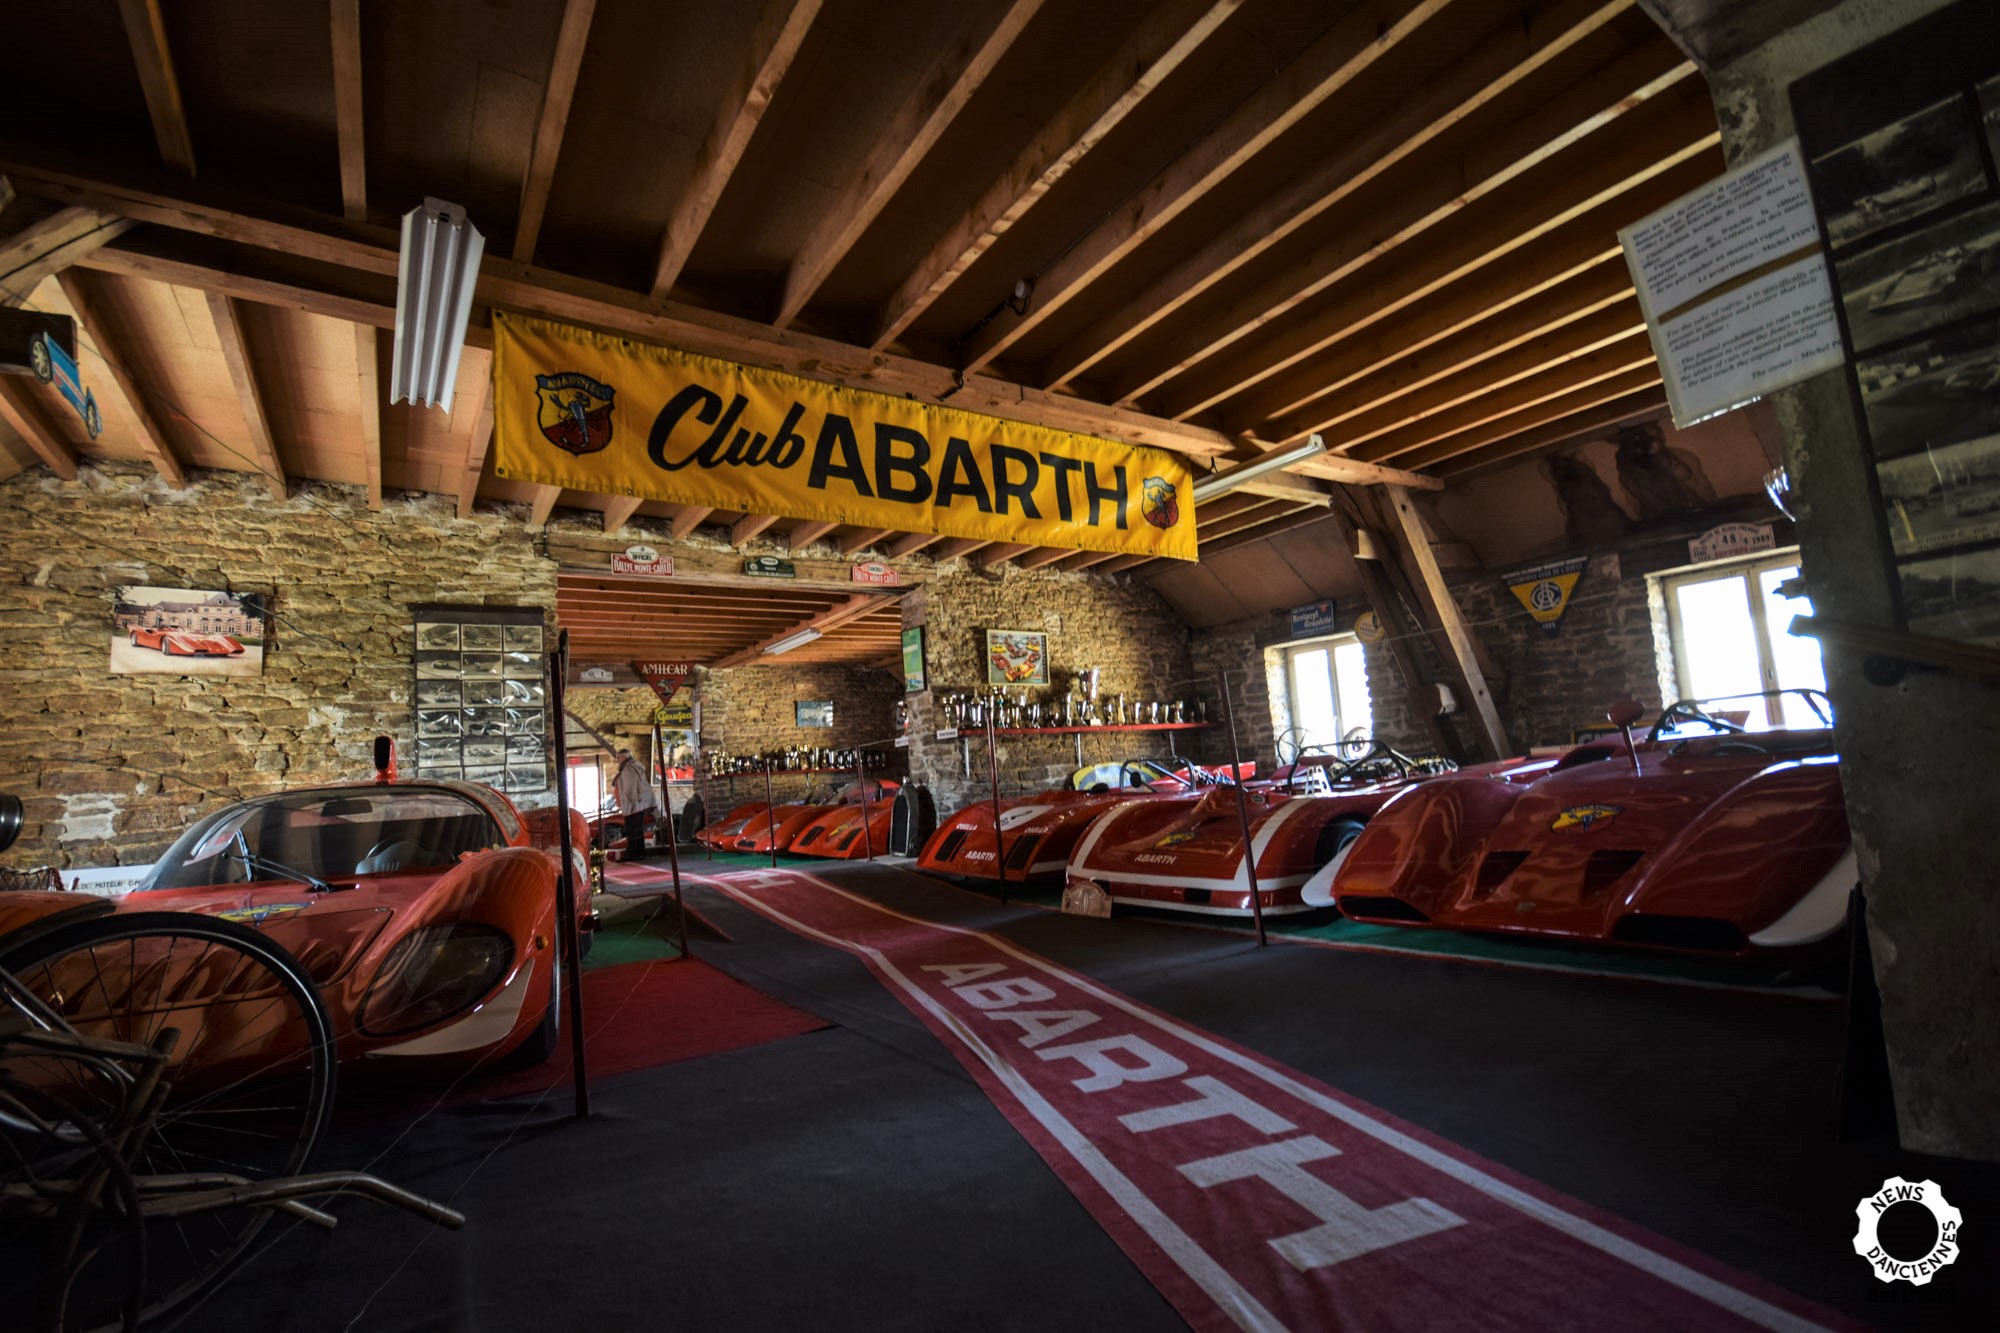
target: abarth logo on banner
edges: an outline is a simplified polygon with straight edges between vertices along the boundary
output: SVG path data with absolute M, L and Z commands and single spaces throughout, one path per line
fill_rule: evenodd
M 1011 543 L 1194 560 L 1197 554 L 1189 468 L 1173 453 L 802 378 L 528 318 L 495 315 L 495 473 L 503 479 L 722 509 Z
M 1510 590 L 1547 634 L 1555 634 L 1587 562 L 1583 556 L 1509 572 L 1502 575 Z

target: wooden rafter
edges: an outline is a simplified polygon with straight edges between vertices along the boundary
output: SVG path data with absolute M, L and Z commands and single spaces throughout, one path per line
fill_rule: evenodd
M 797 522 L 787 533 L 787 546 L 793 550 L 799 550 L 827 535 L 840 525 L 836 521 L 817 520 Z
M 693 176 L 674 207 L 656 259 L 651 295 L 663 299 L 674 285 L 821 8 L 822 0 L 767 0 L 742 61 L 718 105 L 715 118 L 696 155 Z
M 382 390 L 378 349 L 378 330 L 371 326 L 355 326 L 357 397 L 368 505 L 371 510 L 380 511 L 383 502 L 382 424 L 381 420 Z
M 1383 489 L 1386 501 L 1400 528 L 1404 545 L 1411 555 L 1461 675 L 1470 691 L 1470 708 L 1484 740 L 1488 759 L 1498 759 L 1509 753 L 1509 743 L 1475 650 L 1473 637 L 1457 607 L 1437 561 L 1428 536 L 1409 491 L 1391 485 Z
M 46 420 L 25 382 L 16 376 L 0 375 L 0 417 L 13 427 L 60 479 L 74 482 L 78 473 L 77 459 L 69 446 Z
M 1693 66 L 1650 44 L 1625 55 L 1582 82 L 1564 90 L 1533 113 L 1507 125 L 1450 166 L 1417 162 L 1401 177 L 1394 204 L 1370 216 L 1364 225 L 1337 233 L 1295 267 L 1235 297 L 1220 316 L 1120 383 L 1113 394 L 1119 402 L 1145 398 L 1195 365 L 1215 357 L 1402 246 L 1416 242 L 1437 227 L 1564 155 L 1626 115 L 1638 122 L 1637 142 L 1612 144 L 1602 137 L 1590 146 L 1598 153 L 1627 164 L 1649 164 L 1714 131 L 1713 113 Z M 1566 218 L 1542 200 L 1542 231 Z M 1642 112 L 1657 100 L 1662 110 L 1656 115 Z M 1618 126 L 1621 141 L 1634 131 Z
M 1044 547 L 1039 549 L 1030 549 L 1017 556 L 1014 561 L 1017 567 L 1023 570 L 1033 570 L 1057 563 L 1075 554 L 1073 550 L 1063 547 Z
M 195 159 L 186 114 L 164 26 L 161 0 L 119 0 L 120 12 L 158 144 L 161 158 L 167 165 L 190 177 L 196 173 Z
M 1411 451 L 1410 457 L 1432 465 L 1455 460 L 1490 446 L 1507 442 L 1526 432 L 1651 389 L 1662 381 L 1658 367 L 1650 362 L 1534 402 L 1479 426 Z
M 1135 30 L 1128 41 L 1054 116 L 901 282 L 877 316 L 873 348 L 884 348 L 921 315 L 1001 237 L 1045 197 L 1049 190 L 1180 68 L 1242 4 L 1244 0 L 1167 0 Z
M 938 545 L 933 554 L 934 560 L 941 561 L 965 555 L 993 544 L 989 541 L 970 538 L 949 538 Z
M 160 422 L 151 397 L 133 371 L 128 352 L 112 335 L 103 301 L 72 271 L 65 271 L 56 278 L 84 334 L 89 337 L 108 370 L 115 388 L 139 427 L 139 441 L 160 476 L 175 489 L 185 488 L 187 481 L 185 470 Z
M 40 282 L 83 260 L 123 234 L 132 225 L 130 221 L 92 208 L 71 206 L 36 221 L 0 241 L 0 307 L 24 305 Z
M 761 514 L 746 514 L 732 525 L 730 532 L 730 545 L 740 548 L 778 522 L 780 516 Z
M 1202 557 L 1206 559 L 1224 551 L 1265 539 L 1311 524 L 1325 522 L 1325 513 L 1300 510 L 1293 510 L 1249 525 L 1213 542 L 1205 540 L 1202 546 Z
M 479 376 L 469 395 L 456 398 L 455 406 L 470 407 L 473 413 L 473 427 L 467 441 L 467 450 L 460 469 L 456 495 L 456 511 L 459 518 L 470 518 L 474 507 L 493 433 L 494 410 L 491 395 L 491 376 Z
M 1312 169 L 1245 213 L 1158 279 L 1138 301 L 1119 302 L 1115 310 L 1046 359 L 1037 378 L 1051 387 L 1066 384 L 1367 187 L 1402 162 L 1477 115 L 1629 9 L 1628 0 L 1569 0 L 1551 10 L 1505 24 L 1438 80 L 1429 81 L 1393 108 L 1388 118 L 1331 151 Z
M 892 559 L 903 557 L 937 543 L 943 539 L 940 534 L 926 533 L 912 533 L 900 537 L 886 548 L 885 554 Z
M 669 529 L 671 538 L 676 541 L 682 541 L 715 512 L 711 507 L 683 505 L 673 519 Z
M 367 220 L 362 52 L 361 45 L 360 0 L 331 0 L 331 50 L 337 145 L 344 216 L 353 221 Z
M 998 13 L 976 6 L 964 10 L 968 16 L 947 47 L 927 69 L 915 90 L 878 134 L 876 148 L 852 176 L 849 188 L 822 216 L 822 220 L 800 248 L 787 274 L 773 326 L 782 329 L 791 324 L 828 276 L 936 144 L 1041 7 L 1045 0 L 1008 0 Z
M 563 488 L 549 485 L 537 485 L 532 488 L 527 525 L 530 529 L 541 529 L 546 526 L 553 510 L 563 493 Z
M 618 532 L 634 517 L 645 501 L 642 496 L 611 497 L 603 512 L 602 529 L 607 534 Z
M 716 661 L 712 666 L 722 668 L 754 662 L 771 645 L 808 629 L 818 629 L 823 634 L 898 601 L 902 593 L 854 595 L 841 604 L 804 621 L 795 623 L 747 648 Z
M 1441 466 L 1451 476 L 1503 464 L 1570 440 L 1605 431 L 1620 424 L 1661 413 L 1667 407 L 1663 389 L 1654 386 L 1601 403 L 1460 453 Z
M 843 554 L 854 555 L 873 546 L 896 533 L 895 529 L 868 528 L 860 530 L 836 543 Z
M 531 260 L 539 235 L 586 48 L 596 0 L 565 0 L 562 19 L 545 87 L 544 98 L 533 141 L 529 165 L 524 178 L 512 257 L 523 264 Z
M 1712 174 L 1719 137 L 1709 110 L 1683 101 L 1678 120 L 1623 141 L 1615 151 L 1555 162 L 1547 189 L 1531 178 L 1509 193 L 1505 205 L 1470 219 L 1461 237 L 1430 247 L 1411 265 L 1410 276 L 1387 291 L 1368 283 L 1255 340 L 1254 356 L 1225 360 L 1209 371 L 1180 378 L 1161 392 L 1159 407 L 1175 418 L 1204 412 L 1297 365 L 1459 279 L 1501 263 L 1533 241 L 1611 204 L 1630 221 L 1676 197 L 1665 193 L 1669 181 L 1681 192 Z M 1256 308 L 1269 310 L 1274 302 L 1290 302 L 1294 291 L 1245 297 L 1239 313 L 1226 322 L 1241 328 Z M 1203 354 L 1204 342 L 1170 358 L 1177 377 Z M 1589 244 L 1602 249 L 1605 235 L 1599 231 Z
M 984 546 L 973 559 L 972 563 L 984 570 L 990 570 L 1009 562 L 1019 555 L 1036 549 L 1032 543 L 991 543 Z
M 1103 564 L 1117 557 L 1113 552 L 1080 552 L 1071 554 L 1059 564 L 1061 569 L 1070 572 L 1075 572 Z
M 1003 311 L 969 341 L 961 367 L 969 374 L 984 367 L 1213 190 L 1318 107 L 1391 52 L 1445 7 L 1445 0 L 1365 0 L 1203 138 L 1036 278 L 1032 300 L 1024 312 Z
M 265 478 L 272 498 L 283 501 L 288 495 L 287 479 L 277 451 L 262 393 L 256 379 L 252 357 L 234 302 L 228 297 L 210 291 L 206 300 L 250 440 L 253 455 L 249 460 Z

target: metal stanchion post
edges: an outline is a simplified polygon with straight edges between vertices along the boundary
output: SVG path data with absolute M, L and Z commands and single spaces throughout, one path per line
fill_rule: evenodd
M 1243 782 L 1242 763 L 1233 713 L 1233 703 L 1224 672 L 1220 677 L 1223 707 L 1228 727 L 1236 793 L 1236 800 L 1242 832 L 1246 872 L 1257 940 L 1260 947 L 1267 944 L 1261 901 L 1261 895 L 1255 862 L 1255 850 L 1247 807 L 1247 797 Z
M 671 807 L 666 765 L 661 761 L 663 737 L 662 730 L 656 715 L 653 727 L 654 765 L 661 775 L 660 808 L 670 864 L 677 919 L 677 945 L 682 959 L 690 957 L 687 935 L 687 923 L 677 849 L 678 833 Z
M 771 865 L 774 870 L 778 868 L 778 850 L 776 844 L 776 832 L 775 805 L 771 774 L 771 761 L 767 756 L 763 762 L 763 768 L 767 797 L 767 829 L 770 840 L 770 853 Z
M 872 844 L 872 832 L 869 826 L 870 821 L 867 783 L 865 777 L 865 750 L 857 746 L 855 766 L 863 820 L 864 846 L 867 860 L 872 861 L 874 854 Z
M 573 867 L 575 849 L 571 831 L 565 727 L 561 720 L 566 717 L 565 687 L 568 658 L 568 632 L 560 629 L 551 668 L 551 713 L 558 720 L 554 730 L 554 757 L 557 780 L 557 808 L 560 872 L 557 884 L 557 946 L 566 971 L 572 1050 L 572 1070 L 575 1115 L 587 1119 L 589 1111 L 580 970 L 581 954 L 576 922 L 576 889 Z
M 995 831 L 995 851 L 996 871 L 998 876 L 1000 901 L 1004 906 L 1008 901 L 1007 869 L 1002 839 L 1001 816 L 997 754 L 997 732 L 994 717 L 990 709 L 986 721 L 986 736 L 988 743 L 991 786 L 991 799 Z

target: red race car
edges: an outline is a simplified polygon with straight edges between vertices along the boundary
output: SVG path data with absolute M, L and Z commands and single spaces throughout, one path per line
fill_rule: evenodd
M 1333 862 L 1359 834 L 1364 823 L 1401 788 L 1439 770 L 1379 744 L 1354 759 L 1299 772 L 1298 782 L 1327 783 L 1331 795 L 1306 795 L 1277 784 L 1252 786 L 1243 794 L 1249 804 L 1250 846 L 1246 852 L 1236 786 L 1224 785 L 1186 796 L 1122 803 L 1091 823 L 1066 866 L 1067 886 L 1099 889 L 1113 902 L 1218 915 L 1251 914 L 1248 864 L 1253 856 L 1263 913 L 1299 913 L 1330 905 L 1330 898 L 1309 899 L 1304 892 L 1317 871 Z
M 1641 742 L 1630 735 L 1640 706 L 1622 703 L 1610 712 L 1625 736 L 1572 749 L 1527 781 L 1503 782 L 1463 775 L 1431 782 L 1401 794 L 1380 813 L 1350 850 L 1333 882 L 1335 900 L 1346 916 L 1369 921 L 1522 933 L 1738 957 L 1798 950 L 1830 940 L 1843 928 L 1856 878 L 1828 706 L 1816 691 L 1785 691 L 1804 696 L 1825 727 L 1752 732 L 1710 710 L 1724 700 L 1672 703 Z
M 242 644 L 230 636 L 217 634 L 199 634 L 160 628 L 134 627 L 129 637 L 133 646 L 154 649 L 167 655 L 227 657 L 241 655 L 245 650 Z
M 887 853 L 898 783 L 871 779 L 864 783 L 855 783 L 842 793 L 836 804 L 802 826 L 788 848 L 794 853 L 838 859 L 859 859 Z
M 1063 875 L 1072 850 L 1095 818 L 1128 801 L 1163 794 L 1183 794 L 1195 788 L 1195 777 L 1184 768 L 1178 773 L 1151 759 L 1136 759 L 1088 766 L 1073 773 L 1067 787 L 1000 801 L 1000 857 L 996 858 L 992 801 L 977 800 L 942 822 L 919 854 L 918 868 L 934 873 L 967 878 L 999 879 L 997 865 L 1003 858 L 1009 880 L 1019 884 Z
M 380 781 L 294 790 L 235 803 L 198 821 L 168 849 L 141 887 L 119 901 L 120 912 L 192 911 L 251 926 L 290 952 L 317 985 L 332 1018 L 340 1059 L 546 1057 L 556 1044 L 560 1003 L 556 933 L 559 867 L 553 810 L 525 818 L 506 797 L 484 785 L 462 782 Z M 572 849 L 579 929 L 592 926 L 584 820 L 572 811 Z
M 787 850 L 806 826 L 837 807 L 814 803 L 769 805 L 763 802 L 752 802 L 732 809 L 719 822 L 706 826 L 694 835 L 698 841 L 716 850 L 764 853 Z

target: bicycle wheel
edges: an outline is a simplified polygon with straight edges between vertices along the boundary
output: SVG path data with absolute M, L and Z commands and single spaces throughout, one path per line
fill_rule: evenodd
M 0 939 L 0 966 L 83 1036 L 149 1045 L 171 1028 L 176 1039 L 144 1140 L 130 1146 L 131 1168 L 143 1196 L 169 1191 L 174 1177 L 226 1175 L 253 1181 L 301 1173 L 330 1113 L 336 1085 L 332 1026 L 311 979 L 288 953 L 254 930 L 221 919 L 172 911 L 99 916 L 10 947 Z M 149 1318 L 197 1296 L 222 1276 L 269 1219 L 268 1208 L 239 1207 L 172 1219 L 150 1218 L 145 1228 L 145 1311 Z M 85 1249 L 85 1260 L 68 1273 L 61 1328 L 86 1330 L 117 1321 L 121 1276 L 136 1256 L 114 1218 Z M 125 1095 L 102 1077 L 84 1077 L 73 1060 L 10 1054 L 7 1071 L 19 1082 L 40 1082 L 101 1125 L 115 1126 Z

